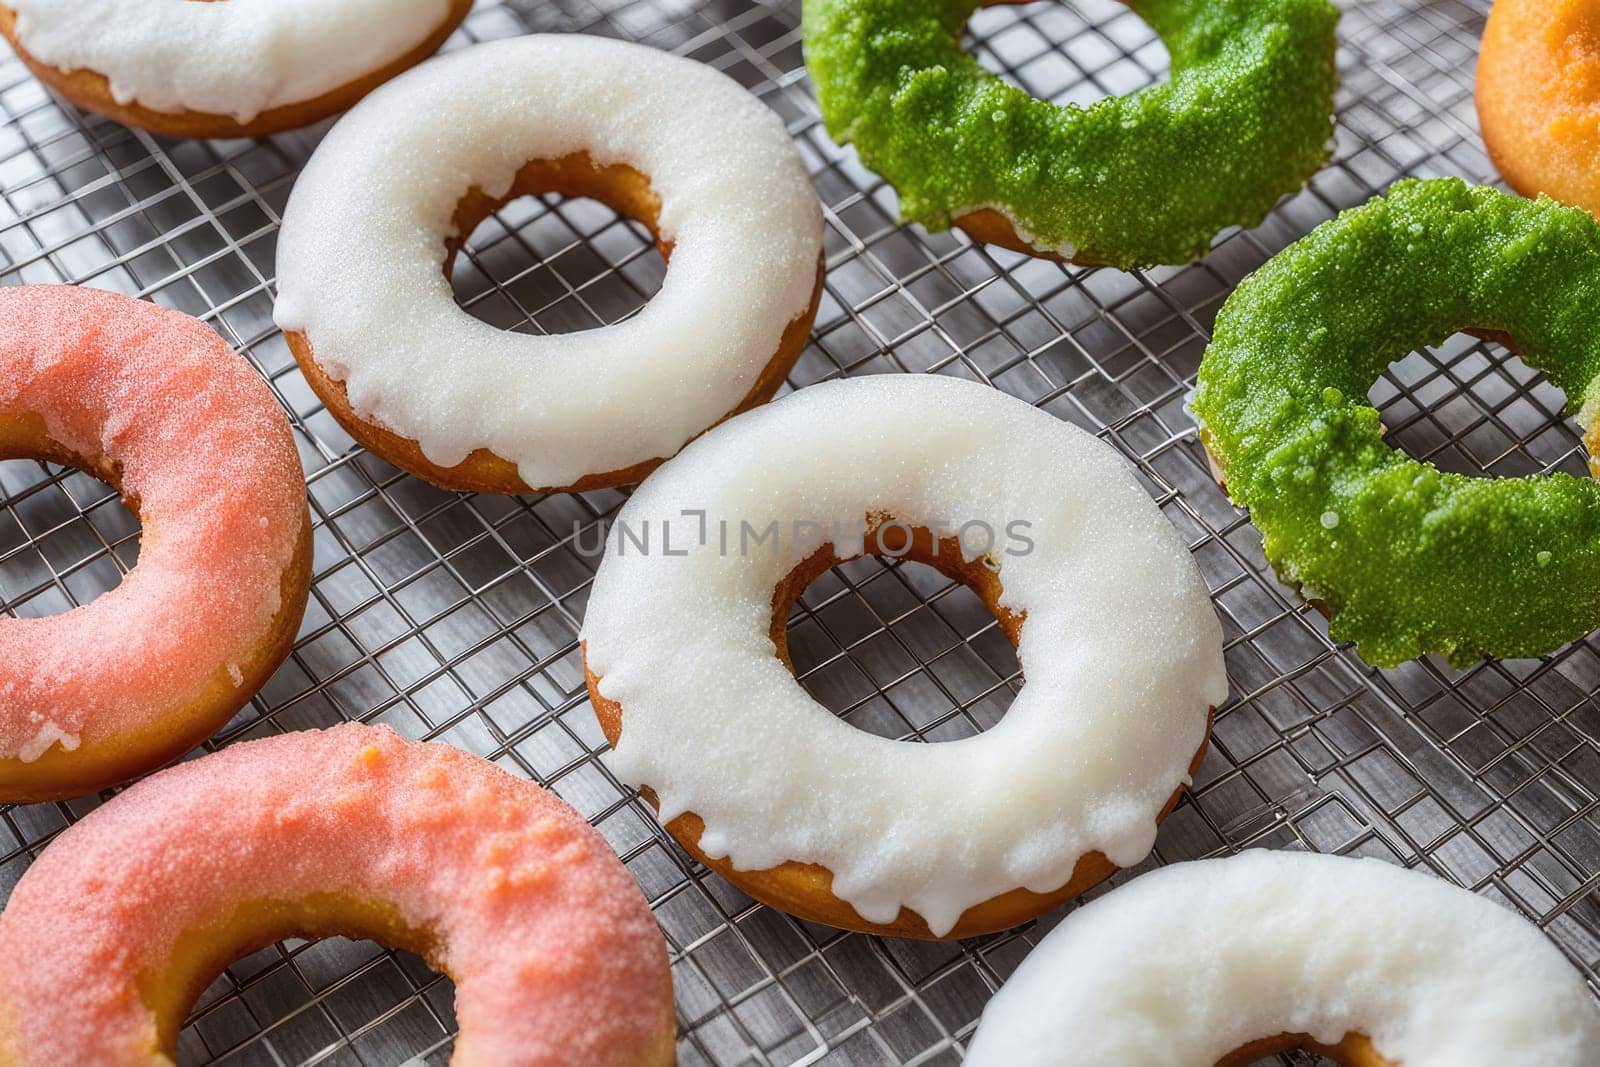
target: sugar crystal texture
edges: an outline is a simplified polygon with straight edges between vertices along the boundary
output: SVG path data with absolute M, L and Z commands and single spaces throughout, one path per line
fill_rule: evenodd
M 1039 100 L 987 70 L 962 48 L 962 31 L 978 0 L 804 0 L 803 13 L 806 60 L 828 130 L 835 139 L 856 145 L 864 162 L 895 185 L 905 217 L 935 230 L 977 207 L 998 210 L 1033 248 L 1122 267 L 1187 261 L 1204 252 L 1218 231 L 1231 224 L 1256 225 L 1281 196 L 1294 191 L 1327 159 L 1332 131 L 1336 8 L 1322 0 L 1130 0 L 1129 7 L 1159 34 L 1171 55 L 1171 80 L 1082 106 Z
M 190 703 L 263 641 L 280 608 L 282 579 L 306 528 L 304 478 L 287 420 L 265 383 L 212 329 L 186 315 L 112 293 L 64 286 L 19 286 L 0 289 L 0 426 L 42 425 L 49 439 L 92 464 L 120 470 L 120 489 L 137 507 L 143 527 L 138 563 L 116 588 L 66 613 L 34 618 L 0 617 L 0 759 L 38 757 L 53 740 L 69 750 L 151 724 Z
M 0 916 L 0 958 L 28 965 L 0 967 L 0 1056 L 27 1065 L 149 1062 L 158 1048 L 155 1018 L 141 997 L 141 980 L 167 989 L 174 949 L 186 935 L 207 930 L 214 939 L 245 910 L 321 894 L 373 902 L 437 945 L 429 961 L 456 979 L 457 1064 L 550 1065 L 639 1062 L 671 1034 L 671 987 L 663 941 L 643 896 L 602 837 L 563 802 L 539 787 L 447 745 L 408 742 L 388 728 L 350 724 L 238 744 L 160 773 L 133 786 L 64 832 L 25 873 Z
M 1485 141 L 1494 163 L 1514 189 L 1530 196 L 1542 193 L 1600 214 L 1600 176 L 1594 163 L 1600 155 L 1600 7 L 1591 0 L 1496 0 L 1484 29 L 1476 82 L 1476 99 Z
M 1243 280 L 1219 312 L 1190 406 L 1230 494 L 1262 532 L 1264 553 L 1284 580 L 1316 593 L 1330 611 L 1332 636 L 1355 641 L 1367 662 L 1386 667 L 1435 651 L 1462 667 L 1482 657 L 1539 656 L 1600 626 L 1600 481 L 1563 472 L 1491 479 L 1442 470 L 1391 446 L 1367 391 L 1389 363 L 1465 328 L 1505 332 L 1514 340 L 1523 359 L 1563 390 L 1593 452 L 1600 423 L 1600 224 L 1583 210 L 1449 179 L 1398 182 L 1388 193 L 1322 224 Z

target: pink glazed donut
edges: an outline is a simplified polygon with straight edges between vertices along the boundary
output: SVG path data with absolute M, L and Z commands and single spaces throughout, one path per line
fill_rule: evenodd
M 656 1065 L 674 1060 L 674 1011 L 664 940 L 638 887 L 599 833 L 552 793 L 451 746 L 406 741 L 388 728 L 350 724 L 239 744 L 152 775 L 65 831 L 23 875 L 0 919 L 0 1064 L 30 1065 L 170 1063 L 185 1013 L 211 978 L 232 960 L 288 936 L 360 935 L 417 952 L 456 982 L 457 1037 L 453 1065 Z
M 190 749 L 223 725 L 263 685 L 291 649 L 310 589 L 311 535 L 303 475 L 287 419 L 263 381 L 212 329 L 187 315 L 113 293 L 62 286 L 18 286 L 0 289 L 0 459 L 28 457 L 76 466 L 116 487 L 143 524 L 138 563 L 117 588 L 72 611 L 38 618 L 0 617 L 0 803 L 60 799 L 121 781 Z

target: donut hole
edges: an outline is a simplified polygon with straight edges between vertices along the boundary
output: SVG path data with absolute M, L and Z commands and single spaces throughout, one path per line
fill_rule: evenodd
M 1017 3 L 1000 0 L 978 9 L 968 22 L 965 48 L 982 67 L 1035 98 L 1055 104 L 1086 106 L 1106 97 L 1126 95 L 1162 81 L 1169 71 L 1170 57 L 1166 47 L 1149 25 L 1119 0 L 1074 0 L 1070 3 L 1049 2 Z
M 1444 471 L 1478 477 L 1518 477 L 1559 470 L 1581 477 L 1589 472 L 1581 432 L 1564 415 L 1567 399 L 1563 391 L 1526 363 L 1506 344 L 1459 331 L 1437 345 L 1425 346 L 1392 363 L 1368 391 L 1369 402 L 1378 410 L 1388 444 Z
M 451 1048 L 454 1021 L 447 1011 L 456 998 L 454 982 L 411 951 L 385 946 L 381 941 L 332 936 L 313 940 L 289 939 L 229 959 L 226 969 L 202 987 L 181 1012 L 181 1028 L 175 1035 L 178 1067 L 224 1059 L 228 1062 L 309 1063 L 316 1052 L 333 1052 L 332 1062 L 355 1062 L 351 1050 L 369 1047 L 358 1036 L 346 1037 L 329 1019 L 329 1011 L 344 1021 L 347 1034 L 358 1035 L 374 1026 L 405 1025 L 415 1048 L 434 1047 L 442 1056 L 428 1061 L 443 1063 Z M 259 1020 L 259 1026 L 242 1032 L 237 1024 L 241 1016 Z
M 826 544 L 793 571 L 775 591 L 772 637 L 778 654 L 809 694 L 851 725 L 880 737 L 913 742 L 954 741 L 986 730 L 1002 719 L 1023 682 L 1014 644 L 1023 620 L 996 606 L 1001 587 L 997 575 L 985 562 L 963 562 L 955 538 L 941 539 L 937 553 L 929 530 L 888 523 L 867 537 L 867 554 L 843 560 Z
M 239 1050 L 233 1017 L 247 1003 L 242 990 L 271 988 L 283 1003 L 308 1006 L 321 1001 L 338 1013 L 367 1011 L 411 1015 L 413 1024 L 426 1027 L 432 1004 L 453 1004 L 454 983 L 426 961 L 434 946 L 430 937 L 401 923 L 392 908 L 378 902 L 329 894 L 314 894 L 302 899 L 254 902 L 229 921 L 179 935 L 167 970 L 151 975 L 139 994 L 155 1019 L 161 1048 L 178 1051 L 177 1064 L 204 1062 L 233 1053 L 272 1055 L 266 1050 L 315 1049 L 343 1041 L 327 1026 L 323 1011 L 298 1009 L 266 1030 L 262 1044 Z M 452 1027 L 432 1016 L 438 1042 L 445 1042 Z M 327 981 L 342 975 L 359 975 L 352 985 L 329 987 Z M 363 1015 L 348 1028 L 355 1031 L 368 1017 Z M 304 1058 L 290 1054 L 290 1063 Z
M 138 561 L 141 528 L 136 512 L 129 507 L 112 484 L 78 467 L 31 457 L 0 460 L 0 610 L 21 619 L 59 614 L 86 605 L 115 588 Z M 0 447 L 0 455 L 16 455 Z
M 456 232 L 467 237 L 449 242 L 445 273 L 452 283 L 458 305 L 470 315 L 505 330 L 535 334 L 572 333 L 606 326 L 629 318 L 645 306 L 660 288 L 671 247 L 656 232 L 660 203 L 646 176 L 626 165 L 597 166 L 582 152 L 552 161 L 533 161 L 521 169 L 508 195 L 494 200 L 475 187 L 459 202 L 455 215 Z
M 1324 1045 L 1305 1034 L 1284 1034 L 1254 1042 L 1224 1057 L 1215 1067 L 1279 1067 L 1284 1064 L 1293 1064 L 1297 1067 L 1398 1067 L 1383 1056 L 1365 1035 L 1352 1030 L 1336 1045 Z

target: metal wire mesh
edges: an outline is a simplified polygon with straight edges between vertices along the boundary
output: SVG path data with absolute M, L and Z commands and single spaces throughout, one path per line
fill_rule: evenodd
M 981 380 L 1096 432 L 1127 456 L 1195 551 L 1224 622 L 1234 699 L 1218 716 L 1213 745 L 1193 788 L 1162 829 L 1151 865 L 1265 845 L 1371 855 L 1423 868 L 1506 903 L 1540 925 L 1600 991 L 1600 648 L 1593 637 L 1548 658 L 1453 669 L 1431 660 L 1380 673 L 1328 640 L 1322 619 L 1273 581 L 1253 526 L 1212 485 L 1183 405 L 1217 308 L 1240 278 L 1312 226 L 1408 174 L 1495 180 L 1475 130 L 1471 70 L 1488 0 L 1345 0 L 1335 160 L 1256 231 L 1225 233 L 1202 262 L 1141 273 L 1068 269 L 896 225 L 893 193 L 821 130 L 802 64 L 797 5 L 710 0 L 483 0 L 448 46 L 532 31 L 586 32 L 633 38 L 707 62 L 747 85 L 786 120 L 811 169 L 827 220 L 828 281 L 815 332 L 789 384 L 871 372 L 937 372 Z M 0 283 L 68 281 L 135 293 L 206 319 L 259 368 L 293 418 L 317 529 L 313 598 L 292 658 L 212 744 L 358 718 L 457 745 L 546 784 L 598 825 L 645 888 L 671 945 L 683 1063 L 954 1063 L 987 998 L 1053 921 L 959 945 L 871 939 L 801 923 L 753 903 L 691 862 L 597 757 L 605 745 L 585 698 L 575 639 L 594 565 L 574 538 L 592 545 L 624 497 L 613 492 L 543 498 L 464 496 L 437 490 L 356 449 L 307 387 L 270 320 L 275 228 L 291 183 L 325 126 L 261 141 L 199 142 L 154 138 L 60 104 L 9 57 L 0 69 Z M 1014 655 L 989 615 L 967 591 L 922 568 L 863 560 L 843 565 L 810 587 L 790 622 L 796 669 L 813 694 L 860 727 L 889 736 L 941 741 L 992 725 L 1021 683 Z M 369 1064 L 447 1060 L 454 1028 L 450 984 L 409 955 L 336 939 L 278 944 L 236 963 L 206 991 L 179 1040 L 182 1062 Z M 481 226 L 457 266 L 456 291 L 471 312 L 507 328 L 561 332 L 615 320 L 639 308 L 663 268 L 643 229 L 588 201 L 515 201 Z M 1557 391 L 1500 348 L 1456 336 L 1396 363 L 1371 392 L 1395 443 L 1453 469 L 1498 475 L 1585 467 Z M 18 461 L 0 465 L 0 600 L 16 616 L 62 611 L 113 586 L 137 558 L 138 526 L 107 487 L 77 472 Z M 973 50 L 986 65 L 1043 98 L 1082 101 L 1135 89 L 1163 76 L 1166 52 L 1139 19 L 1111 0 L 981 10 L 971 26 Z M 55 834 L 101 801 L 0 807 L 0 900 Z

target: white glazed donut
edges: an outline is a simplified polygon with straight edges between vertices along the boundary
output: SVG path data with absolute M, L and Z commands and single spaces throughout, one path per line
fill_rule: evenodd
M 810 920 L 903 936 L 955 937 L 1017 924 L 1145 855 L 1206 741 L 1209 711 L 1227 695 L 1220 627 L 1191 554 L 1118 455 L 1097 439 L 1013 397 L 955 378 L 891 375 L 822 383 L 741 416 L 699 439 L 645 481 L 615 519 L 581 631 L 591 696 L 614 749 L 612 767 L 622 780 L 650 790 L 663 820 L 685 846 L 755 897 Z M 786 670 L 783 624 L 795 595 L 834 560 L 874 550 L 900 555 L 907 529 L 941 533 L 937 557 L 927 532 L 914 538 L 910 554 L 974 585 L 1016 643 L 1026 682 L 1003 721 L 978 736 L 937 744 L 901 743 L 860 732 L 814 701 Z
M 469 11 L 472 0 L 228 0 L 219 3 L 184 0 L 2 0 L 0 28 L 38 76 L 80 106 L 156 131 L 192 136 L 251 136 L 308 123 L 349 105 L 372 86 L 432 53 Z
M 645 47 L 582 35 L 536 35 L 479 45 L 424 64 L 370 95 L 338 123 L 312 157 L 292 192 L 279 237 L 277 319 L 317 392 L 356 439 L 394 464 L 446 487 L 508 492 L 628 485 L 715 422 L 773 395 L 804 343 L 821 289 L 821 211 L 802 162 L 778 117 L 730 78 L 708 67 Z M 598 197 L 651 226 L 670 263 L 659 292 L 635 317 L 602 328 L 552 337 L 500 331 L 458 308 L 447 275 L 454 251 L 479 218 L 511 196 L 547 190 Z
M 1436 878 L 1373 860 L 1289 852 L 1251 851 L 1231 858 L 1176 864 L 1141 876 L 1074 912 L 1044 938 L 989 1003 L 966 1056 L 967 1067 L 1052 1067 L 1063 1063 L 1151 1067 L 1197 1067 L 1251 1062 L 1301 1044 L 1350 1064 L 1423 1067 L 1593 1067 L 1600 1052 L 1600 1014 L 1581 976 L 1539 932 L 1506 908 Z

